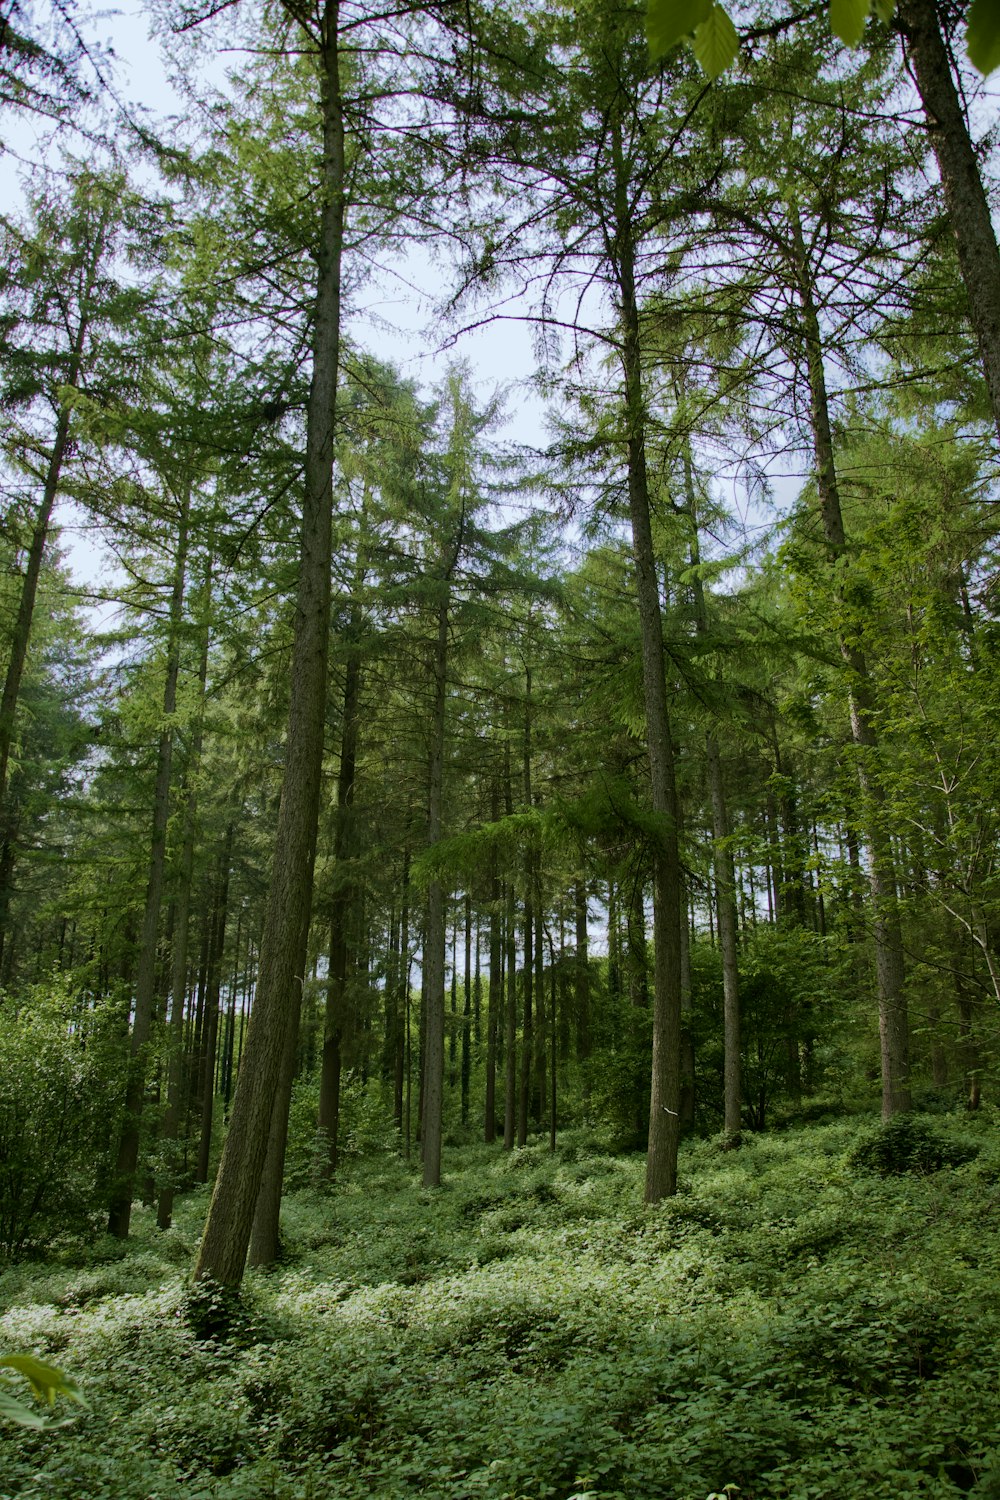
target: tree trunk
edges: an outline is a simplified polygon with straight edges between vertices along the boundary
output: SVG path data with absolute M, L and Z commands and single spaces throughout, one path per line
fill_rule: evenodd
M 724 1134 L 727 1146 L 739 1146 L 742 1120 L 741 1100 L 740 1007 L 738 964 L 738 920 L 735 871 L 720 747 L 714 731 L 709 729 L 705 738 L 706 764 L 712 812 L 712 867 L 717 896 L 719 943 L 723 973 L 724 1011 Z M 684 455 L 685 496 L 690 524 L 690 548 L 695 627 L 698 636 L 704 640 L 709 631 L 705 594 L 700 572 L 701 563 L 698 508 L 690 450 L 686 444 Z
M 464 998 L 462 1014 L 461 1079 L 461 1118 L 463 1126 L 468 1123 L 470 1102 L 471 1064 L 472 971 L 472 908 L 471 893 L 465 892 L 465 939 Z
M 535 865 L 533 849 L 530 844 L 525 855 L 524 876 L 524 891 L 522 991 L 522 1037 L 518 1087 L 516 1144 L 521 1148 L 526 1144 L 531 1095 L 534 1034 L 533 1001 L 534 997 Z M 522 749 L 522 792 L 526 811 L 532 807 L 532 722 L 531 711 L 532 671 L 530 666 L 525 667 L 525 692 Z
M 403 856 L 402 883 L 402 907 L 400 923 L 400 958 L 396 1012 L 396 1032 L 394 1050 L 394 1111 L 397 1127 L 402 1131 L 404 1102 L 404 1078 L 406 1074 L 409 1048 L 409 990 L 410 968 L 409 939 L 409 872 L 410 858 L 409 849 L 405 849 Z
M 425 956 L 427 992 L 426 1052 L 423 1061 L 424 1093 L 423 1186 L 440 1186 L 445 1046 L 445 899 L 442 881 L 436 877 L 430 883 L 428 891 L 428 922 Z M 441 838 L 446 710 L 446 678 L 449 610 L 448 599 L 449 568 L 443 568 L 441 582 L 445 595 L 438 607 L 436 640 L 433 659 L 433 701 L 428 789 L 428 846 L 432 848 Z
M 874 721 L 874 698 L 864 653 L 841 631 L 840 649 L 847 671 L 852 740 L 859 751 L 857 765 L 864 829 L 869 851 L 869 880 L 873 909 L 873 936 L 878 997 L 882 1080 L 882 1118 L 910 1109 L 907 1005 L 901 928 L 896 902 L 896 880 L 891 845 L 882 823 L 885 800 L 878 765 L 878 744 Z M 828 556 L 832 567 L 845 555 L 846 543 L 835 462 L 824 367 L 822 340 L 800 221 L 793 211 L 790 220 L 802 317 L 816 464 L 817 487 Z
M 280 1251 L 280 1210 L 284 1174 L 289 1106 L 296 1070 L 297 1048 L 301 1007 L 296 1007 L 285 1040 L 285 1047 L 271 1121 L 264 1166 L 258 1191 L 248 1250 L 248 1264 L 253 1267 L 271 1266 L 277 1261 Z M 338 1068 L 336 1082 L 338 1096 L 336 1103 L 339 1110 L 339 1089 L 340 1077 Z
M 941 31 L 936 0 L 898 0 L 897 13 L 913 69 L 955 239 L 960 270 L 966 288 L 971 323 L 978 344 L 995 426 L 1000 435 L 1000 256 L 977 157 L 953 75 L 948 49 Z
M 211 564 L 207 565 L 205 609 L 206 613 L 198 672 L 198 706 L 186 772 L 188 784 L 175 912 L 171 961 L 171 1001 L 167 1104 L 161 1131 L 163 1141 L 175 1142 L 179 1133 L 184 1093 L 184 1017 L 188 988 L 188 962 L 191 892 L 194 865 L 197 801 L 197 779 L 204 739 L 204 713 L 210 637 L 208 619 L 210 612 Z M 160 1189 L 157 1207 L 157 1225 L 164 1230 L 170 1228 L 175 1187 L 172 1179 Z
M 128 1237 L 146 1077 L 146 1050 L 152 1025 L 155 1000 L 157 943 L 164 881 L 173 738 L 173 716 L 175 712 L 188 545 L 190 490 L 185 490 L 180 513 L 169 608 L 166 675 L 162 703 L 163 723 L 159 737 L 155 780 L 149 870 L 135 983 L 134 1011 L 125 1102 L 125 1117 L 119 1142 L 115 1173 L 115 1185 L 109 1212 L 108 1233 L 123 1240 Z
M 678 841 L 678 816 L 673 744 L 666 694 L 666 670 L 656 556 L 653 541 L 645 446 L 645 414 L 638 308 L 635 285 L 633 225 L 622 148 L 620 119 L 615 115 L 610 123 L 614 179 L 614 259 L 620 297 L 621 356 L 624 385 L 629 506 L 642 644 L 643 682 L 653 810 L 662 831 L 654 849 L 653 874 L 654 979 L 652 1071 L 645 1199 L 651 1205 L 676 1192 L 680 1096 L 680 932 L 682 883 Z
M 536 857 L 535 938 L 534 1011 L 532 1066 L 533 1070 L 532 1095 L 532 1111 L 536 1126 L 540 1129 L 544 1125 L 547 1088 L 546 1044 L 547 1040 L 547 1016 L 545 1006 L 544 922 L 541 883 L 538 874 L 541 857 Z
M 205 1184 L 209 1179 L 215 1095 L 215 1080 L 222 969 L 227 919 L 229 881 L 233 838 L 233 824 L 228 827 L 217 882 L 206 997 L 201 1086 L 201 1127 L 195 1180 Z
M 496 1136 L 496 1090 L 497 1036 L 503 1004 L 503 976 L 501 908 L 502 889 L 499 877 L 496 852 L 491 856 L 490 887 L 489 950 L 489 971 L 486 1028 L 486 1064 L 484 1136 L 486 1143 L 494 1143 Z M 495 824 L 499 818 L 499 788 L 493 780 L 491 818 Z
M 590 988 L 587 891 L 586 882 L 582 877 L 576 880 L 574 886 L 575 953 L 574 968 L 574 986 L 576 1009 L 577 1059 L 584 1064 L 589 1060 L 591 1046 L 590 1021 Z M 584 1087 L 584 1111 L 586 1115 L 587 1097 L 586 1081 Z
M 354 901 L 353 882 L 344 867 L 353 850 L 351 820 L 355 786 L 361 673 L 360 652 L 353 646 L 346 662 L 340 762 L 338 776 L 333 878 L 335 885 L 330 911 L 329 965 L 326 997 L 318 1115 L 318 1127 L 327 1142 L 322 1174 L 327 1181 L 337 1169 L 343 1032 L 345 1025 L 346 987 L 351 909 Z
M 285 770 L 260 958 L 259 977 L 230 1124 L 195 1271 L 195 1277 L 237 1286 L 242 1278 L 289 1031 L 293 1029 L 299 1006 L 310 911 L 321 776 L 329 630 L 335 410 L 339 352 L 345 173 L 344 132 L 339 73 L 338 0 L 324 0 L 321 47 L 323 151 L 317 285 L 312 342 L 313 369 L 308 403 L 305 479 L 299 571 L 293 641 Z
M 512 883 L 508 883 L 506 898 L 506 929 L 507 953 L 505 985 L 504 1034 L 504 1149 L 511 1150 L 515 1143 L 517 1078 L 516 1065 L 517 1052 L 516 1045 L 517 1015 L 516 980 L 516 923 L 515 896 Z

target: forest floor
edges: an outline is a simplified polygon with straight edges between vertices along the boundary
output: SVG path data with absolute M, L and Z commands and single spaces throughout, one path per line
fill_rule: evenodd
M 908 1496 L 1000 1498 L 1000 1114 L 986 1108 L 977 1116 L 918 1117 L 918 1135 L 885 1142 L 871 1121 L 839 1121 L 750 1138 L 734 1153 L 705 1140 L 684 1146 L 680 1194 L 655 1210 L 642 1209 L 642 1158 L 606 1155 L 592 1136 L 567 1132 L 553 1156 L 542 1143 L 511 1153 L 476 1145 L 451 1150 L 441 1191 L 423 1191 L 413 1170 L 393 1155 L 355 1159 L 330 1194 L 303 1191 L 286 1200 L 284 1264 L 249 1277 L 240 1307 L 192 1306 L 187 1279 L 206 1199 L 196 1193 L 180 1203 L 176 1228 L 158 1234 L 149 1211 L 137 1212 L 132 1242 L 53 1248 L 48 1260 L 12 1265 L 0 1274 L 0 1351 L 35 1352 L 79 1379 L 91 1407 L 72 1426 L 40 1434 L 5 1429 L 0 1445 L 1 1500 L 351 1500 L 421 1496 L 436 1500 L 708 1500 L 895 1500 Z

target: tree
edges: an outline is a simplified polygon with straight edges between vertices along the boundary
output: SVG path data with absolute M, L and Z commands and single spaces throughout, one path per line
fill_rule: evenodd
M 324 0 L 322 8 L 301 19 L 301 32 L 318 71 L 322 128 L 321 211 L 316 243 L 317 275 L 311 333 L 312 373 L 307 413 L 305 477 L 284 777 L 256 995 L 230 1125 L 195 1270 L 195 1277 L 234 1285 L 241 1281 L 270 1134 L 275 1101 L 286 1052 L 293 1052 L 310 911 L 321 771 L 330 609 L 330 580 L 336 392 L 339 362 L 342 261 L 346 199 L 345 127 L 341 88 L 341 45 L 338 0 Z
M 99 386 L 117 364 L 119 384 L 124 374 L 120 336 L 137 315 L 143 299 L 142 291 L 122 287 L 111 277 L 115 256 L 127 255 L 137 236 L 150 230 L 149 218 L 120 175 L 104 176 L 80 170 L 61 191 L 37 194 L 31 202 L 31 220 L 25 227 L 9 221 L 4 227 L 5 267 L 0 282 L 5 311 L 4 344 L 4 401 L 19 417 L 6 438 L 5 457 L 8 467 L 34 497 L 23 575 L 0 701 L 0 852 L 11 842 L 7 791 L 19 696 L 30 644 L 39 581 L 56 502 L 72 446 L 71 428 L 74 399 L 91 384 Z
M 860 43 L 873 8 L 881 22 L 890 23 L 895 12 L 925 116 L 928 136 L 936 159 L 986 383 L 994 426 L 1000 436 L 1000 256 L 977 154 L 955 79 L 949 31 L 955 20 L 934 0 L 869 0 L 830 0 L 830 22 L 834 35 L 853 47 Z M 695 54 L 709 78 L 718 78 L 735 62 L 739 47 L 737 33 L 726 11 L 713 0 L 648 0 L 647 29 L 653 56 L 662 57 L 693 30 Z M 968 14 L 968 51 L 979 71 L 988 74 L 1000 65 L 1000 16 L 991 0 L 974 0 Z M 773 27 L 763 20 L 761 34 L 802 25 L 806 17 L 794 14 Z

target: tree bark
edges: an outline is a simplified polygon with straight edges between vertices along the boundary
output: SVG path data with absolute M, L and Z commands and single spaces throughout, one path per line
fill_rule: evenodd
M 466 892 L 465 903 L 464 999 L 462 1012 L 461 1075 L 461 1118 L 463 1126 L 468 1123 L 470 1103 L 471 1065 L 472 972 L 472 907 L 471 894 Z
M 206 581 L 206 611 L 198 673 L 199 695 L 196 720 L 187 767 L 187 793 L 176 899 L 171 960 L 171 1000 L 167 1103 L 161 1134 L 162 1140 L 175 1142 L 179 1132 L 184 1091 L 184 1016 L 188 990 L 188 958 L 190 931 L 190 910 L 194 862 L 197 802 L 197 779 L 204 739 L 204 713 L 210 637 L 208 618 L 210 612 L 211 564 L 209 560 Z M 174 1187 L 172 1179 L 160 1189 L 157 1207 L 157 1224 L 163 1231 L 171 1227 Z
M 516 1044 L 517 1018 L 516 977 L 516 923 L 515 896 L 512 883 L 508 883 L 506 898 L 506 930 L 507 952 L 505 985 L 504 1032 L 504 1128 L 503 1146 L 507 1151 L 515 1145 L 517 1073 L 516 1068 L 517 1051 Z
M 343 1032 L 345 1017 L 350 915 L 354 897 L 352 882 L 344 867 L 353 850 L 351 822 L 356 770 L 361 673 L 360 652 L 353 645 L 346 663 L 340 762 L 338 776 L 333 878 L 335 886 L 330 912 L 329 967 L 326 997 L 318 1115 L 318 1126 L 327 1141 L 322 1175 L 328 1181 L 337 1169 Z
M 490 882 L 489 953 L 489 971 L 486 1026 L 486 1061 L 484 1139 L 486 1143 L 494 1143 L 496 1136 L 496 1092 L 497 1036 L 503 1004 L 503 976 L 501 908 L 502 894 L 496 851 L 491 856 Z M 494 778 L 491 796 L 491 819 L 495 824 L 499 818 L 499 788 Z
M 613 213 L 614 238 L 612 257 L 618 281 L 626 433 L 628 496 L 642 644 L 643 683 L 653 811 L 661 828 L 653 859 L 654 990 L 653 1015 L 653 1047 L 645 1199 L 651 1205 L 676 1192 L 680 1097 L 680 932 L 682 883 L 678 841 L 678 814 L 673 745 L 666 691 L 666 670 L 656 556 L 653 540 L 645 445 L 645 412 L 638 307 L 635 283 L 635 251 L 627 176 L 622 154 L 621 124 L 616 114 L 610 123 L 615 197 Z
M 882 1082 L 882 1118 L 910 1109 L 908 1023 L 902 936 L 896 901 L 896 877 L 890 841 L 881 823 L 885 799 L 879 773 L 877 736 L 874 723 L 874 697 L 864 652 L 841 628 L 840 651 L 847 670 L 852 740 L 859 751 L 857 769 L 862 805 L 862 819 L 869 852 L 869 880 L 873 909 L 873 936 L 878 997 Z M 832 568 L 846 553 L 846 538 L 839 495 L 823 357 L 822 338 L 799 216 L 792 211 L 790 221 L 801 310 L 816 465 L 816 481 L 828 557 Z
M 237 1286 L 242 1278 L 289 1031 L 294 1027 L 299 1007 L 310 912 L 320 791 L 329 632 L 334 443 L 340 330 L 345 173 L 344 127 L 339 76 L 339 0 L 324 0 L 319 47 L 323 149 L 317 290 L 312 335 L 312 376 L 308 403 L 304 501 L 292 655 L 286 760 L 255 1001 L 249 1022 L 229 1130 L 195 1269 L 195 1277 Z
M 971 323 L 978 344 L 995 427 L 1000 435 L 1000 255 L 976 153 L 955 82 L 948 51 L 941 31 L 936 0 L 899 0 L 897 12 L 919 93 L 953 231 L 961 274 L 966 288 Z
M 148 879 L 135 983 L 135 998 L 125 1102 L 125 1117 L 119 1142 L 115 1173 L 115 1185 L 109 1211 L 108 1232 L 119 1239 L 128 1238 L 135 1173 L 139 1152 L 141 1119 L 146 1079 L 146 1049 L 151 1031 L 155 1001 L 157 943 L 165 872 L 173 739 L 186 570 L 190 509 L 190 491 L 185 489 L 180 512 L 169 607 L 166 674 L 162 702 L 163 723 L 158 742 Z
M 739 1146 L 742 1121 L 741 1098 L 740 1009 L 738 962 L 738 922 L 735 871 L 720 747 L 714 730 L 708 729 L 705 739 L 706 763 L 712 813 L 712 866 L 717 895 L 719 942 L 723 973 L 724 1089 L 724 1134 L 727 1146 Z M 696 635 L 703 639 L 709 630 L 704 589 L 699 569 L 701 564 L 698 510 L 690 450 L 686 445 L 684 455 L 685 497 L 691 527 L 690 548 Z
M 440 1186 L 445 1047 L 445 954 L 446 940 L 443 884 L 436 876 L 430 883 L 428 891 L 428 921 L 425 954 L 427 989 L 426 1047 L 423 1061 L 424 1109 L 422 1148 L 424 1186 Z M 433 700 L 428 788 L 428 846 L 433 847 L 441 837 L 446 716 L 446 680 L 449 608 L 448 603 L 448 583 L 450 568 L 444 567 L 441 582 L 445 595 L 438 607 L 436 639 L 433 658 Z
M 206 994 L 201 1086 L 201 1123 L 198 1157 L 195 1177 L 197 1182 L 205 1183 L 209 1180 L 214 1110 L 222 970 L 228 910 L 229 875 L 232 855 L 233 827 L 231 823 L 227 830 L 217 883 Z

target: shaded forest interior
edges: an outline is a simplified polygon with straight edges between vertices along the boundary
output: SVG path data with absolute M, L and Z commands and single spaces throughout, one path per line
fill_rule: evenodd
M 704 1498 L 733 1484 L 747 1500 L 883 1494 L 995 1496 L 984 1279 L 995 1274 L 995 1120 L 1000 992 L 1000 712 L 995 451 L 1000 423 L 1000 259 L 988 211 L 995 164 L 977 79 L 956 54 L 961 10 L 908 0 L 846 52 L 822 15 L 764 6 L 736 65 L 710 85 L 686 47 L 651 58 L 641 6 L 283 4 L 196 17 L 161 38 L 192 107 L 187 118 L 141 128 L 90 73 L 98 59 L 75 33 L 41 44 L 19 10 L 0 37 L 2 102 L 64 126 L 1 223 L 0 360 L 4 421 L 0 588 L 0 1245 L 4 1341 L 84 1356 L 134 1432 L 173 1431 L 130 1476 L 124 1446 L 104 1460 L 90 1438 L 18 1436 L 19 1497 L 49 1440 L 48 1496 L 319 1494 Z M 360 316 L 391 278 L 427 264 L 443 341 L 510 317 L 532 325 L 539 364 L 529 393 L 501 391 L 458 356 L 425 388 L 388 357 Z M 95 1337 L 128 1343 L 126 1298 L 150 1378 L 178 1388 L 143 1406 Z M 81 587 L 64 547 L 73 527 L 96 536 L 113 567 Z M 519 1436 L 485 1411 L 507 1380 L 536 1411 Z M 451 1370 L 415 1416 L 417 1357 Z M 203 1414 L 179 1393 L 188 1368 L 207 1383 Z M 343 1336 L 346 1354 L 314 1379 L 322 1347 Z M 822 1377 L 841 1437 L 816 1416 Z M 446 1406 L 466 1437 L 440 1449 Z M 955 1302 L 930 1310 L 934 1277 Z M 951 1415 L 923 1399 L 933 1378 Z

